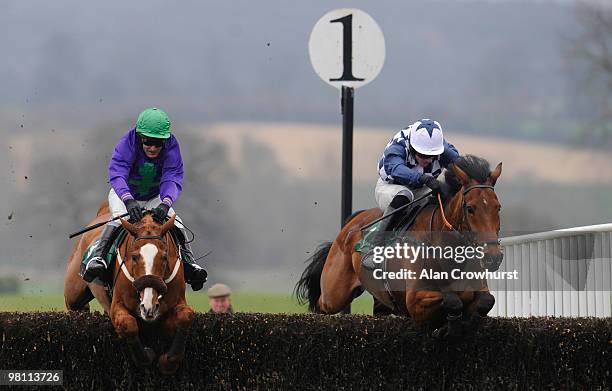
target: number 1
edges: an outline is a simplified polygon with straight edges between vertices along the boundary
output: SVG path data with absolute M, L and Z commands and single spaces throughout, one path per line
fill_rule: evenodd
M 343 72 L 342 77 L 328 80 L 332 81 L 362 81 L 365 79 L 355 77 L 352 72 L 352 14 L 347 15 L 347 16 L 330 21 L 330 23 L 342 23 L 343 27 Z

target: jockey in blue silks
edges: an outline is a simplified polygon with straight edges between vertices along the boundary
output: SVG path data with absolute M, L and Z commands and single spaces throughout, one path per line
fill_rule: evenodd
M 444 176 L 439 176 L 447 167 L 459 158 L 459 153 L 455 147 L 444 139 L 442 128 L 438 122 L 430 119 L 422 119 L 399 131 L 395 135 L 387 145 L 378 164 L 379 177 L 375 189 L 375 198 L 380 209 L 387 214 L 416 199 L 431 190 L 434 195 L 440 191 Z M 404 215 L 398 212 L 382 221 L 379 232 L 392 231 Z

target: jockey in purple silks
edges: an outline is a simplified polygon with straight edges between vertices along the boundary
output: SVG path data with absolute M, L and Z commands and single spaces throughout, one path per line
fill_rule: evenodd
M 108 170 L 111 187 L 108 197 L 109 206 L 114 218 L 129 212 L 131 223 L 139 222 L 143 216 L 143 208 L 151 210 L 153 218 L 160 223 L 175 214 L 172 206 L 178 199 L 182 191 L 183 173 L 183 164 L 178 141 L 170 131 L 170 122 L 166 112 L 156 108 L 148 108 L 140 114 L 135 127 L 124 134 L 114 149 Z M 201 289 L 207 278 L 206 271 L 195 263 L 193 254 L 186 238 L 185 226 L 177 215 L 175 224 L 178 228 L 177 233 L 184 269 L 185 279 L 196 291 Z M 113 220 L 105 226 L 98 244 L 83 273 L 83 278 L 89 282 L 103 275 L 107 268 L 105 257 L 116 229 L 122 224 L 117 220 Z

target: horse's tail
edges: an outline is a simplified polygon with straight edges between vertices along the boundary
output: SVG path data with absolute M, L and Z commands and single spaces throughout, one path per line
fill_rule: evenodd
M 324 265 L 333 242 L 325 242 L 320 245 L 312 256 L 307 261 L 308 265 L 302 274 L 301 277 L 297 283 L 294 291 L 299 303 L 304 304 L 308 302 L 310 312 L 316 312 L 318 300 L 321 294 L 321 290 L 320 281 Z

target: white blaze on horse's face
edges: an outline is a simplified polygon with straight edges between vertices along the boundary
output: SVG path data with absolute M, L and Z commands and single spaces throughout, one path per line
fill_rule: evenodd
M 159 306 L 157 298 L 153 295 L 153 288 L 144 288 L 141 298 L 140 312 L 143 319 L 147 321 L 152 321 L 156 319 L 158 315 L 158 310 Z M 154 262 L 158 252 L 158 248 L 154 244 L 148 243 L 140 247 L 140 254 L 142 258 L 145 271 L 144 272 L 145 275 L 151 275 L 153 271 Z

